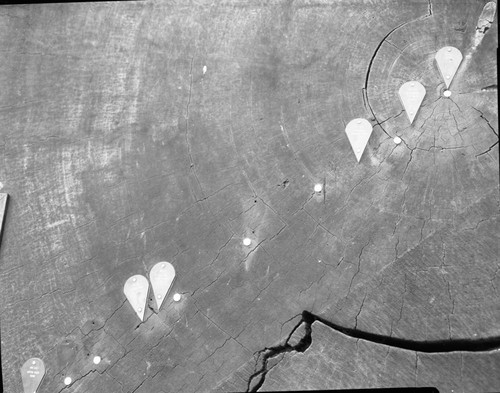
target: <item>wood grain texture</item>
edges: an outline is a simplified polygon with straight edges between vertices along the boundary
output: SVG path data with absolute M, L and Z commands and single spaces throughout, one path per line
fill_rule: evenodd
M 10 196 L 8 224 L 0 254 L 0 310 L 2 317 L 2 364 L 5 392 L 21 393 L 20 367 L 28 357 L 42 357 L 48 372 L 38 392 L 215 392 L 225 386 L 244 391 L 255 368 L 254 352 L 283 343 L 306 310 L 342 326 L 419 341 L 487 338 L 500 335 L 498 242 L 499 220 L 498 122 L 496 80 L 497 20 L 480 37 L 475 29 L 486 1 L 354 1 L 190 2 L 153 0 L 141 2 L 33 5 L 0 7 L 0 121 L 0 179 Z M 123 284 L 130 275 L 145 274 L 159 261 L 171 261 L 177 272 L 172 291 L 184 294 L 180 303 L 167 298 L 158 314 L 151 299 L 142 324 L 123 296 Z M 455 45 L 466 57 L 453 82 L 451 100 L 441 97 L 443 84 L 432 57 L 443 45 Z M 401 81 L 416 79 L 427 87 L 427 95 L 412 127 L 406 120 L 396 94 Z M 346 124 L 353 118 L 366 117 L 375 128 L 359 165 L 343 132 Z M 469 362 L 498 364 L 498 358 L 475 355 Z M 368 368 L 359 386 L 377 380 Z M 410 380 L 419 385 L 433 384 L 433 377 Z M 455 356 L 434 366 L 454 367 Z M 324 183 L 325 193 L 313 193 L 315 183 Z M 250 248 L 241 244 L 244 236 L 253 239 Z M 64 376 L 72 376 L 72 387 L 63 385 Z M 404 142 L 396 147 L 392 138 L 398 134 Z M 95 354 L 104 360 L 97 366 L 91 362 Z M 486 380 L 495 389 L 497 380 Z
M 379 387 L 394 388 L 399 387 L 434 386 L 441 392 L 458 392 L 491 391 L 492 387 L 500 386 L 500 378 L 496 372 L 500 359 L 500 350 L 476 354 L 463 352 L 442 354 L 413 352 L 371 343 L 364 340 L 357 340 L 343 335 L 316 321 L 312 326 L 313 344 L 306 352 L 291 354 L 281 361 L 279 365 L 270 370 L 265 382 L 260 391 L 289 391 L 315 389 L 319 391 L 327 389 L 366 389 Z

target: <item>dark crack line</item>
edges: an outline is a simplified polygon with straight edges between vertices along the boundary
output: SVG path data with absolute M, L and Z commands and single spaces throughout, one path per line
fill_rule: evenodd
M 481 91 L 485 92 L 488 91 L 498 91 L 498 87 L 495 83 L 495 85 L 491 85 L 481 88 Z
M 366 91 L 368 87 L 368 81 L 372 66 L 376 56 L 382 45 L 393 32 L 410 22 L 404 22 L 391 30 L 385 35 L 376 48 L 370 60 L 365 80 L 364 89 Z
M 480 114 L 479 117 L 484 120 L 492 132 L 498 137 L 499 135 L 495 129 L 493 127 L 489 121 L 484 115 L 484 113 L 480 110 L 474 107 L 471 107 L 475 110 Z
M 485 154 L 489 153 L 495 146 L 499 144 L 499 141 L 497 141 L 485 151 L 481 153 L 476 155 L 475 158 L 476 158 Z
M 284 356 L 274 365 L 269 365 L 269 361 L 287 353 L 294 352 L 304 353 L 312 343 L 312 323 L 319 322 L 335 331 L 351 338 L 360 339 L 374 343 L 396 348 L 408 350 L 416 352 L 417 356 L 419 352 L 426 353 L 474 352 L 485 352 L 500 349 L 500 336 L 478 339 L 455 339 L 428 341 L 418 341 L 382 335 L 359 330 L 355 328 L 349 328 L 338 325 L 308 311 L 303 311 L 301 319 L 288 336 L 284 344 L 264 349 L 255 353 L 257 355 L 255 371 L 249 378 L 246 392 L 256 392 L 263 386 L 268 372 L 274 368 L 282 360 Z M 305 334 L 296 345 L 290 345 L 289 342 L 295 331 L 304 323 L 305 330 Z M 257 370 L 259 359 L 261 366 Z

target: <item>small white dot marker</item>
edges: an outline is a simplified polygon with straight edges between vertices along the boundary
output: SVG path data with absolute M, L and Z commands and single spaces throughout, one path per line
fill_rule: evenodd
M 93 359 L 93 363 L 97 365 L 98 364 L 101 362 L 101 357 L 99 356 L 95 356 Z
M 357 124 L 361 124 L 362 120 L 359 120 L 358 119 Z
M 72 378 L 70 377 L 66 377 L 64 380 L 64 384 L 66 385 L 70 385 L 72 382 Z
M 448 75 L 447 74 L 446 79 L 450 79 L 450 75 Z
M 160 299 L 162 298 L 162 295 L 157 295 L 157 298 Z
M 452 96 L 451 95 L 451 91 L 450 90 L 446 90 L 443 92 L 443 96 L 448 97 Z
M 178 293 L 175 293 L 173 296 L 173 300 L 176 302 L 180 301 L 181 297 L 182 296 Z
M 320 184 L 316 184 L 314 187 L 314 191 L 317 193 L 321 192 L 323 188 L 324 187 Z
M 32 361 L 32 364 L 35 365 L 36 363 L 36 361 Z
M 132 281 L 135 282 L 138 280 L 134 277 L 133 279 L 132 277 Z
M 244 238 L 243 241 L 243 245 L 248 246 L 250 246 L 252 242 L 250 238 L 246 237 L 248 238 Z
M 402 142 L 401 138 L 396 136 L 394 139 L 394 143 L 398 145 Z
M 139 307 L 137 310 L 138 312 L 142 312 L 142 308 Z
M 414 87 L 415 85 L 415 83 L 411 83 L 411 86 Z
M 447 51 L 450 52 L 452 51 L 452 48 L 448 48 Z
M 161 264 L 161 268 L 165 268 L 166 265 L 165 264 Z

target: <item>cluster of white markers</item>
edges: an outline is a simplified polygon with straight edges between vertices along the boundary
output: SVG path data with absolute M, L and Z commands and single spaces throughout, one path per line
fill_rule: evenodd
M 138 274 L 130 277 L 125 283 L 123 290 L 128 301 L 141 321 L 143 322 L 149 290 L 149 281 L 145 276 Z M 175 278 L 175 268 L 168 262 L 159 262 L 153 266 L 150 272 L 150 280 L 157 308 L 159 310 Z M 443 96 L 450 97 L 451 93 L 449 87 L 463 58 L 461 52 L 453 47 L 444 47 L 437 52 L 435 59 L 439 70 L 444 80 L 447 89 L 443 91 Z M 419 81 L 410 81 L 403 84 L 398 91 L 401 102 L 411 124 L 414 120 L 426 93 L 425 87 Z M 345 130 L 357 160 L 359 162 L 371 135 L 373 128 L 367 119 L 357 118 L 348 123 Z M 43 361 L 38 358 L 30 358 L 21 369 L 24 389 L 25 393 L 35 393 L 45 373 L 45 367 Z M 314 185 L 314 192 L 320 194 L 323 190 L 323 185 L 319 183 Z M 245 237 L 242 242 L 244 246 L 248 247 L 253 243 L 251 238 Z M 73 381 L 68 375 L 64 380 L 64 385 L 71 385 Z M 101 361 L 101 356 L 94 356 L 93 363 L 97 366 Z M 177 302 L 181 300 L 181 295 L 177 293 L 173 295 L 173 300 Z M 394 144 L 399 144 L 403 141 L 398 135 L 394 139 Z
M 461 52 L 455 47 L 448 46 L 440 49 L 436 54 L 435 58 L 437 65 L 447 89 L 443 91 L 443 96 L 448 98 L 451 97 L 450 85 L 454 77 L 463 58 Z M 410 81 L 403 84 L 398 91 L 401 102 L 411 124 L 412 124 L 426 94 L 426 89 L 419 81 Z M 358 118 L 350 121 L 347 125 L 345 131 L 358 162 L 359 162 L 371 135 L 373 127 L 366 119 Z M 399 144 L 403 141 L 398 135 L 394 139 L 394 144 Z
M 159 262 L 153 266 L 150 272 L 150 279 L 157 308 L 159 310 L 175 278 L 175 270 L 171 263 L 165 262 Z M 138 274 L 131 277 L 125 282 L 123 290 L 127 299 L 139 318 L 143 321 L 149 289 L 149 283 L 146 277 Z M 31 358 L 26 361 L 21 369 L 22 380 L 25 393 L 35 393 L 42 380 L 45 373 L 45 365 L 41 358 Z M 66 376 L 63 381 L 66 386 L 72 385 L 73 380 L 70 376 Z M 97 365 L 102 361 L 101 357 L 97 355 L 93 357 L 93 363 Z M 177 302 L 181 300 L 181 296 L 178 292 L 173 295 L 173 300 Z
M 452 95 L 449 87 L 454 77 L 463 58 L 461 52 L 456 48 L 449 46 L 440 49 L 436 54 L 435 58 L 437 65 L 447 89 L 443 91 L 443 96 L 448 98 Z M 426 94 L 426 89 L 419 81 L 410 81 L 403 84 L 400 88 L 398 92 L 400 100 L 409 120 L 410 124 L 412 124 L 416 116 Z M 369 121 L 363 118 L 357 118 L 350 121 L 346 126 L 345 131 L 358 162 L 359 162 L 373 130 L 373 128 Z M 314 193 L 320 193 L 323 191 L 323 186 L 320 182 L 314 185 Z M 243 240 L 243 245 L 247 247 L 252 244 L 252 239 L 246 236 Z M 401 137 L 395 136 L 393 140 L 396 145 L 399 145 L 402 141 Z

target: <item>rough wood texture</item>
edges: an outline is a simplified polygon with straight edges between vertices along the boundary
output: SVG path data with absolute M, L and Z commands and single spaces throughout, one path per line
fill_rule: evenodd
M 8 226 L 0 252 L 0 301 L 4 389 L 10 393 L 22 392 L 19 368 L 29 356 L 43 358 L 48 372 L 38 392 L 195 392 L 270 387 L 297 364 L 290 347 L 261 367 L 269 348 L 281 348 L 292 331 L 294 347 L 305 349 L 303 359 L 336 341 L 348 354 L 353 340 L 313 330 L 311 347 L 301 346 L 302 312 L 306 310 L 341 327 L 417 342 L 429 340 L 451 344 L 484 339 L 494 344 L 500 335 L 498 126 L 496 64 L 497 22 L 480 16 L 487 1 L 354 1 L 194 2 L 156 0 L 133 3 L 54 4 L 0 7 L 0 118 L 0 179 L 10 196 Z M 122 293 L 123 284 L 132 274 L 147 274 L 161 260 L 171 261 L 178 275 L 171 291 L 184 294 L 179 304 L 167 299 L 157 314 L 152 301 L 141 324 Z M 409 349 L 394 351 L 412 362 L 410 385 L 433 385 L 440 369 L 447 379 L 438 382 L 451 387 L 460 357 L 476 371 L 484 363 L 499 367 L 499 357 L 486 353 L 431 354 L 415 366 L 415 355 Z M 452 83 L 450 100 L 442 97 L 443 83 L 432 57 L 443 45 L 455 45 L 466 57 Z M 396 95 L 400 84 L 414 78 L 427 87 L 427 95 L 414 124 L 410 127 Z M 344 126 L 354 117 L 366 117 L 375 128 L 359 165 L 344 133 Z M 335 363 L 343 377 L 353 362 L 318 358 L 318 379 L 329 382 L 320 372 Z M 360 366 L 365 372 L 357 385 L 346 376 L 344 385 L 364 387 L 389 380 L 372 375 L 372 368 Z M 498 380 L 490 374 L 472 388 L 498 390 Z M 376 364 L 387 349 L 367 342 Z M 324 193 L 313 193 L 315 183 L 324 183 Z M 63 377 L 72 376 L 73 386 L 64 387 Z M 249 248 L 241 243 L 246 235 L 254 241 Z M 104 359 L 96 367 L 91 361 L 95 354 Z M 404 140 L 399 146 L 392 141 L 397 134 Z M 273 380 L 267 381 L 267 370 L 273 367 Z
M 423 353 L 403 350 L 383 345 L 377 345 L 365 340 L 357 340 L 344 335 L 316 321 L 312 326 L 312 345 L 305 353 L 295 353 L 285 357 L 278 366 L 271 369 L 260 391 L 273 390 L 284 390 L 288 391 L 314 389 L 320 390 L 329 389 L 348 389 L 386 387 L 434 386 L 441 392 L 470 392 L 489 391 L 496 386 L 500 386 L 500 376 L 497 371 L 500 363 L 500 350 L 474 354 L 465 352 L 455 353 Z

